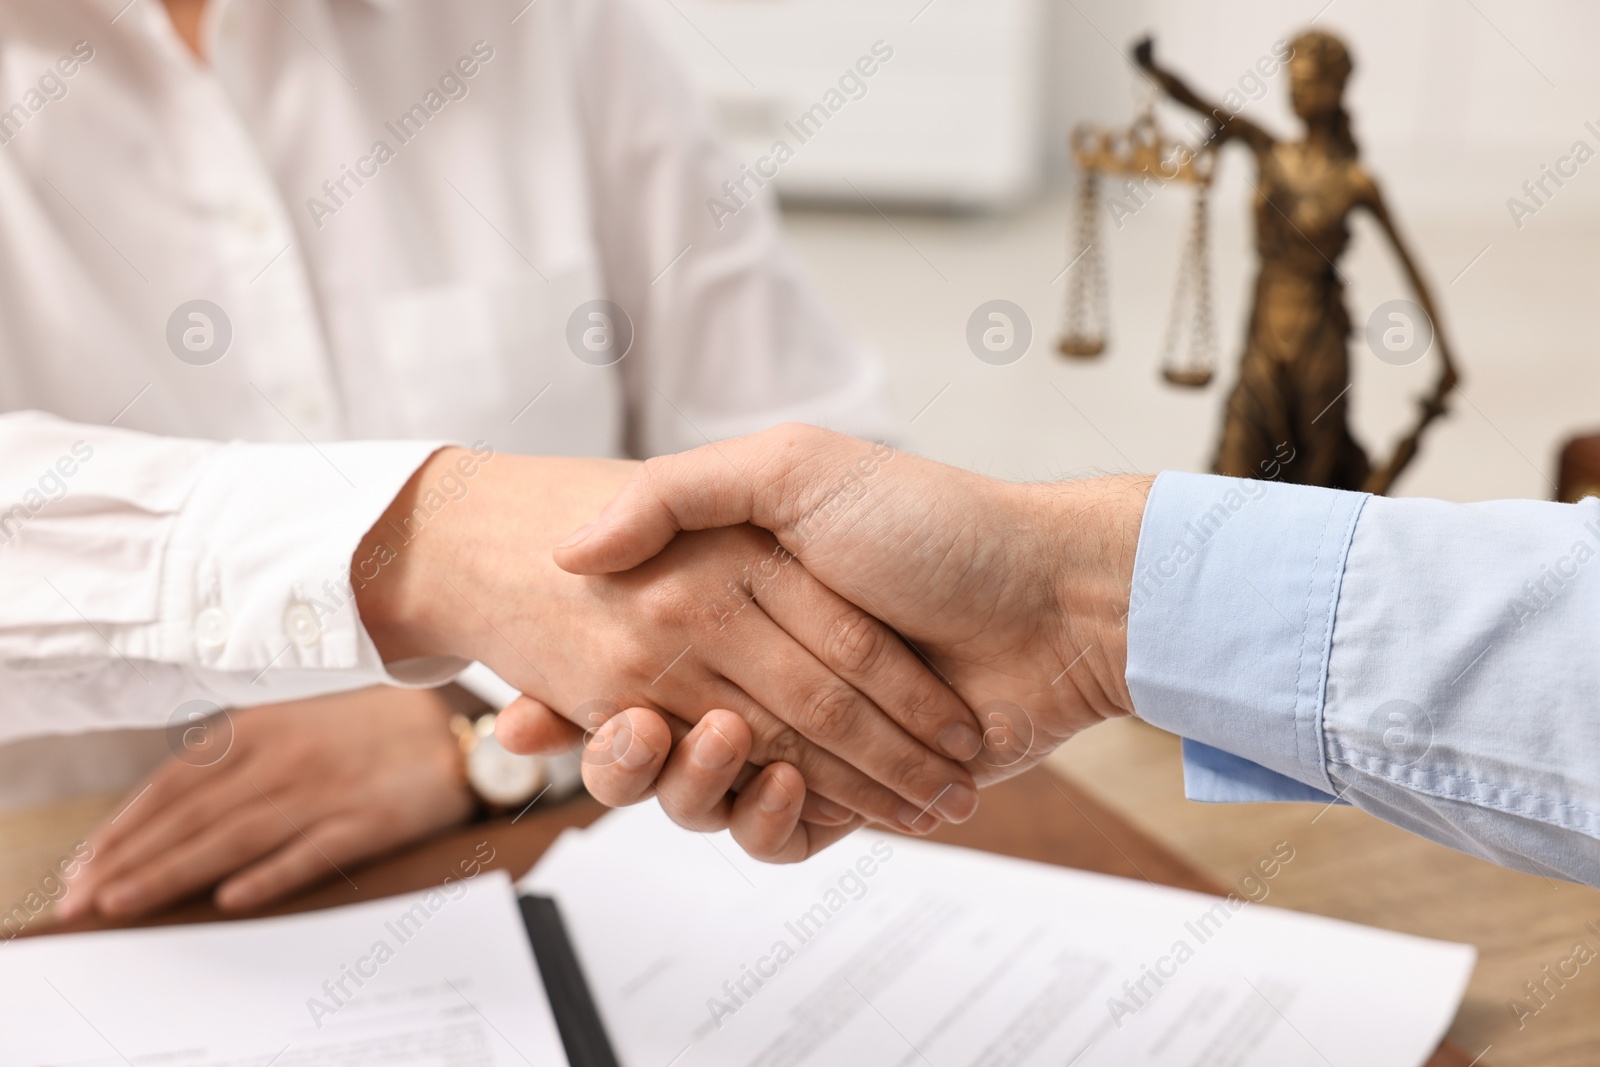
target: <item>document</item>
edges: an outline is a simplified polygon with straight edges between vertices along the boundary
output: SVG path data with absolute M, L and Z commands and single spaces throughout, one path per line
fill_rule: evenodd
M 568 1062 L 537 972 L 511 882 L 503 872 L 492 872 L 431 891 L 281 918 L 20 939 L 0 945 L 0 1062 L 11 1067 L 493 1067 L 564 1065 Z
M 1418 1067 L 1433 1053 L 1456 1011 L 1474 962 L 1474 949 L 1284 911 L 1237 896 L 1219 898 L 861 830 L 803 864 L 779 868 L 749 861 L 726 835 L 698 836 L 675 828 L 655 805 L 640 805 L 563 836 L 521 885 L 558 899 L 621 1061 L 628 1067 L 987 1067 L 1160 1065 L 1164 1067 Z

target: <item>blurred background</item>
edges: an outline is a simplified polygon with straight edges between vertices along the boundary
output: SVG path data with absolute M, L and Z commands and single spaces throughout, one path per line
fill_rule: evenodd
M 1242 339 L 1254 268 L 1248 212 L 1253 161 L 1237 146 L 1224 152 L 1212 198 L 1212 265 L 1220 373 L 1205 391 L 1176 391 L 1158 379 L 1158 361 L 1192 205 L 1189 190 L 1169 185 L 1119 228 L 1106 214 L 1111 346 L 1097 362 L 1068 362 L 1053 350 L 1062 324 L 1074 177 L 1065 138 L 1079 121 L 1125 126 L 1148 98 L 1126 55 L 1139 35 L 1155 34 L 1158 58 L 1214 98 L 1237 90 L 1247 117 L 1281 136 L 1297 136 L 1283 71 L 1263 80 L 1252 69 L 1277 44 L 1312 24 L 1345 37 L 1357 62 L 1346 96 L 1367 168 L 1377 177 L 1437 297 L 1466 380 L 1449 417 L 1435 426 L 1396 493 L 1462 500 L 1555 496 L 1555 456 L 1564 437 L 1600 425 L 1590 321 L 1600 260 L 1600 162 L 1587 162 L 1538 207 L 1521 188 L 1581 141 L 1600 151 L 1600 76 L 1587 50 L 1600 28 L 1600 9 L 1570 0 L 1531 5 L 1495 0 L 1339 0 L 1298 3 L 1228 0 L 650 0 L 665 33 L 701 83 L 742 162 L 753 166 L 781 138 L 796 148 L 777 176 L 797 250 L 837 312 L 888 359 L 898 413 L 911 422 L 907 444 L 916 451 L 1003 478 L 1038 479 L 1102 471 L 1207 468 Z M 1385 456 L 1437 371 L 1432 359 L 1401 368 L 1378 361 L 1356 334 L 1352 339 L 1354 427 L 1370 453 Z M 1361 215 L 1343 270 L 1357 332 L 1380 303 L 1411 295 L 1374 226 Z M 1009 367 L 978 361 L 965 343 L 966 321 L 979 304 L 999 297 L 1025 309 L 1035 333 L 1028 355 Z M 804 144 L 783 129 L 834 88 L 841 74 L 881 41 L 894 50 L 865 88 Z M 1163 104 L 1158 112 L 1169 135 L 1184 135 L 1183 115 Z M 1537 210 L 1517 219 L 1507 205 L 1514 195 Z

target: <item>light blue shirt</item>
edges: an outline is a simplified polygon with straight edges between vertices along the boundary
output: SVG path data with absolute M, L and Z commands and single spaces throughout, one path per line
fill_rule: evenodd
M 1218 802 L 1285 800 L 1351 803 L 1417 834 L 1511 867 L 1600 886 L 1600 500 L 1568 505 L 1525 500 L 1463 505 L 1420 499 L 1393 499 L 1275 482 L 1168 473 L 1157 478 L 1145 511 L 1137 554 L 1129 620 L 1127 680 L 1138 716 L 1185 739 L 1186 790 L 1191 799 Z

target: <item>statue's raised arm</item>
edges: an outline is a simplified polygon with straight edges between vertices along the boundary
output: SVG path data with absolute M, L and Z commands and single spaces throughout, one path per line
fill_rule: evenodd
M 1237 137 L 1258 152 L 1270 150 L 1276 140 L 1264 129 L 1221 104 L 1206 100 L 1177 75 L 1160 66 L 1154 58 L 1154 40 L 1147 36 L 1135 43 L 1132 57 L 1135 64 L 1173 101 L 1206 117 L 1213 128 L 1209 139 L 1218 144 Z

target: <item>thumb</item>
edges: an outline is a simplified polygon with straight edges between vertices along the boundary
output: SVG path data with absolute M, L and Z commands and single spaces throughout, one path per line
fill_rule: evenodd
M 693 463 L 693 452 L 679 457 L 666 457 L 648 462 L 658 467 L 650 474 L 641 466 L 617 495 L 605 507 L 595 520 L 582 526 L 554 550 L 554 559 L 562 569 L 575 574 L 599 575 L 624 571 L 639 565 L 659 553 L 684 526 L 653 483 L 657 474 L 667 477 L 672 472 L 661 470 L 682 460 Z
M 794 475 L 832 439 L 849 440 L 812 427 L 792 424 L 645 462 L 594 522 L 577 531 L 554 552 L 556 564 L 574 574 L 606 574 L 630 569 L 658 554 L 679 531 L 710 529 L 752 523 L 778 533 L 789 523 Z

